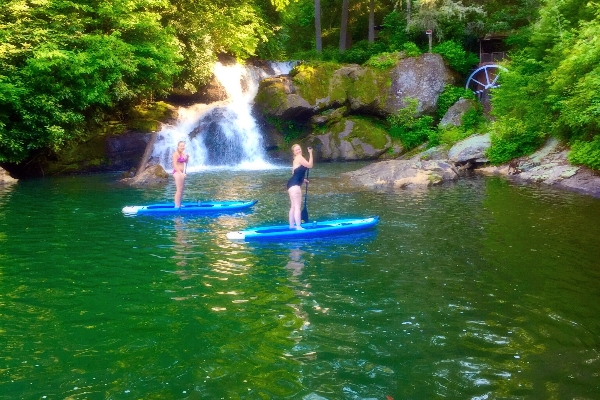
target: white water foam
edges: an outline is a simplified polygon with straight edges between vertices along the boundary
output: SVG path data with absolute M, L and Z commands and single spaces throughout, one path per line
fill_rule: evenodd
M 177 146 L 178 141 L 186 141 L 186 153 L 190 153 L 190 160 L 187 167 L 187 172 L 192 172 L 210 169 L 255 170 L 278 168 L 267 161 L 263 145 L 262 133 L 251 113 L 251 108 L 261 80 L 267 77 L 289 73 L 294 63 L 271 63 L 269 72 L 254 66 L 243 66 L 238 64 L 225 66 L 217 62 L 214 67 L 215 77 L 225 89 L 229 99 L 224 101 L 208 104 L 196 104 L 190 107 L 181 107 L 178 111 L 178 120 L 174 125 L 164 126 L 159 133 L 151 156 L 168 171 L 171 170 L 171 157 Z

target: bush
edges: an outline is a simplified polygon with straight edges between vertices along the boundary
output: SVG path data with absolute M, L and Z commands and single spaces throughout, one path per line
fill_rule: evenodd
M 372 56 L 382 52 L 385 50 L 384 45 L 379 42 L 371 43 L 370 44 L 367 40 L 363 40 L 356 43 L 349 49 L 348 49 L 339 55 L 340 62 L 347 63 L 363 64 L 369 60 Z
M 367 66 L 380 69 L 386 69 L 391 67 L 395 65 L 399 58 L 399 53 L 397 52 L 390 53 L 384 52 L 373 56 L 364 64 Z
M 471 68 L 479 62 L 479 59 L 477 55 L 473 53 L 465 51 L 461 45 L 453 41 L 446 41 L 432 48 L 432 52 L 442 55 L 452 69 L 462 74 L 466 74 Z
M 596 170 L 600 170 L 600 135 L 596 135 L 592 141 L 584 141 L 578 140 L 573 143 L 571 150 L 568 156 L 569 161 L 574 164 L 583 165 Z
M 494 123 L 491 138 L 491 147 L 487 150 L 487 155 L 491 162 L 495 164 L 500 164 L 523 155 L 532 153 L 541 145 L 545 135 L 537 132 L 518 119 L 510 117 Z
M 417 117 L 418 99 L 406 99 L 407 106 L 388 118 L 390 125 L 390 135 L 392 138 L 399 139 L 407 150 L 414 148 L 423 143 L 435 132 L 432 126 L 434 121 L 432 116 L 427 116 Z
M 397 11 L 394 11 L 384 17 L 383 22 L 383 29 L 378 36 L 380 40 L 387 44 L 388 51 L 400 51 L 403 49 L 403 45 L 409 40 L 406 31 L 406 17 Z
M 443 92 L 440 95 L 437 102 L 438 108 L 436 113 L 439 119 L 443 118 L 443 117 L 451 106 L 462 97 L 462 98 L 475 100 L 475 95 L 471 90 L 451 85 L 446 85 Z
M 403 44 L 402 48 L 406 57 L 417 57 L 422 54 L 421 50 L 419 48 L 415 43 L 411 42 L 407 42 Z

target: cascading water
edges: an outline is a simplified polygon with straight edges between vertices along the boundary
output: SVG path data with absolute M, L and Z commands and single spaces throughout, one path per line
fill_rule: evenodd
M 214 75 L 227 92 L 228 100 L 209 104 L 197 104 L 186 108 L 180 107 L 176 124 L 163 127 L 159 133 L 152 154 L 152 160 L 162 165 L 167 171 L 171 170 L 171 157 L 177 146 L 178 141 L 186 141 L 186 153 L 190 153 L 190 160 L 186 170 L 190 172 L 205 169 L 219 168 L 234 169 L 267 169 L 273 167 L 266 161 L 262 141 L 262 134 L 251 113 L 251 107 L 260 82 L 263 78 L 289 73 L 293 63 L 271 63 L 271 72 L 255 67 L 236 64 L 228 66 L 216 63 L 214 67 Z

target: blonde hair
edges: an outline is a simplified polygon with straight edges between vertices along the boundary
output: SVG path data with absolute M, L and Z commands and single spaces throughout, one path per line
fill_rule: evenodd
M 295 147 L 298 146 L 296 147 L 301 147 L 299 144 L 295 144 L 291 146 L 291 151 L 293 152 Z

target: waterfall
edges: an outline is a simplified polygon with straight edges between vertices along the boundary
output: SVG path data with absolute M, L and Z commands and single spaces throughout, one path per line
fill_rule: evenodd
M 196 104 L 190 107 L 181 107 L 178 111 L 178 118 L 175 124 L 164 126 L 159 133 L 152 153 L 151 160 L 161 165 L 168 171 L 172 170 L 171 157 L 177 146 L 178 141 L 186 141 L 186 153 L 190 153 L 190 160 L 187 168 L 188 172 L 215 168 L 253 170 L 273 168 L 266 160 L 264 152 L 262 134 L 251 112 L 252 103 L 257 93 L 260 81 L 267 77 L 290 73 L 293 63 L 271 63 L 269 71 L 253 66 L 243 66 L 238 64 L 225 66 L 217 62 L 214 66 L 214 75 L 227 92 L 228 100 L 207 104 Z

